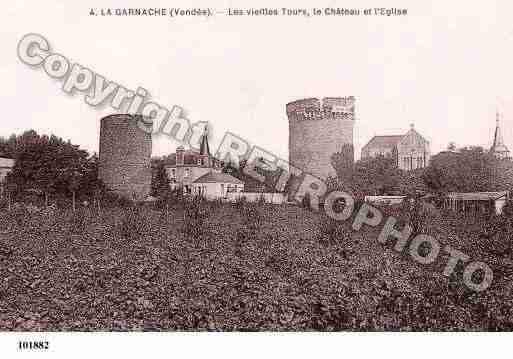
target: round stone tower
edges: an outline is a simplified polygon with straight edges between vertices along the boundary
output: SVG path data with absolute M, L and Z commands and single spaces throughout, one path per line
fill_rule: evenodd
M 98 175 L 108 189 L 119 195 L 129 199 L 143 200 L 149 195 L 151 188 L 151 167 L 150 163 L 152 144 L 151 133 L 141 130 L 145 124 L 141 115 L 116 114 L 101 118 L 99 153 L 99 164 Z
M 340 152 L 344 144 L 353 145 L 353 135 L 355 99 L 352 95 L 348 97 L 331 97 L 320 99 L 315 98 L 298 100 L 287 104 L 286 109 L 289 122 L 289 163 L 305 172 L 323 179 L 336 176 L 335 170 L 331 163 L 331 158 L 334 153 Z

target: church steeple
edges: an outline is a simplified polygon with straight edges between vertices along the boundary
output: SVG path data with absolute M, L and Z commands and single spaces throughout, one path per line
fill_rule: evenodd
M 208 129 L 209 128 L 205 127 L 204 132 L 201 139 L 200 150 L 200 155 L 208 155 L 210 158 L 210 151 L 208 141 Z
M 210 167 L 211 165 L 210 160 L 211 162 L 211 157 L 208 140 L 208 130 L 207 125 L 204 130 L 204 132 L 201 139 L 200 148 L 200 152 L 199 152 L 201 163 L 203 166 Z
M 490 151 L 497 159 L 505 159 L 509 158 L 509 151 L 504 142 L 500 125 L 500 114 L 498 110 L 496 112 L 496 127 L 494 137 L 493 144 Z

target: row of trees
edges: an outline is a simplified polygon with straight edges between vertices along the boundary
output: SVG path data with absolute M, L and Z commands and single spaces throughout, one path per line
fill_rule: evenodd
M 342 147 L 341 151 L 332 155 L 332 165 L 336 170 L 337 178 L 328 178 L 328 185 L 331 189 L 340 188 L 353 194 L 357 198 L 361 198 L 366 195 L 404 195 L 415 196 L 426 193 L 469 192 L 508 190 L 513 188 L 513 162 L 495 159 L 489 152 L 480 147 L 465 147 L 458 150 L 453 144 L 449 145 L 448 150 L 433 156 L 428 167 L 411 171 L 405 171 L 398 169 L 396 159 L 391 156 L 384 156 L 364 159 L 354 162 L 354 150 L 352 145 L 347 144 Z M 223 171 L 243 181 L 247 192 L 270 192 L 275 191 L 274 185 L 280 174 L 279 170 L 274 172 L 263 169 L 257 169 L 265 178 L 267 182 L 263 183 L 244 173 L 244 169 L 247 163 L 243 160 L 237 169 L 229 163 L 223 164 Z M 166 193 L 169 189 L 169 182 L 163 168 L 165 160 L 157 158 L 152 160 L 154 169 L 153 186 L 153 195 L 158 196 Z
M 510 175 L 513 168 L 513 163 L 506 160 L 499 160 L 481 147 L 467 147 L 454 151 L 445 151 L 433 156 L 429 166 L 425 170 L 423 178 L 428 187 L 434 192 L 448 192 L 452 191 L 461 192 L 494 191 L 511 189 L 513 184 Z
M 336 170 L 337 178 L 328 178 L 328 187 L 332 189 L 339 188 L 350 192 L 357 198 L 362 198 L 366 195 L 398 195 L 402 194 L 413 195 L 427 191 L 427 188 L 422 178 L 422 170 L 416 170 L 408 172 L 398 169 L 396 159 L 391 156 L 381 156 L 362 159 L 354 162 L 353 145 L 345 144 L 340 152 L 332 155 L 332 165 Z
M 337 179 L 329 179 L 329 186 L 336 188 L 343 188 L 359 197 L 366 195 L 397 195 L 401 194 L 412 195 L 429 192 L 434 193 L 492 191 L 513 189 L 513 163 L 509 161 L 499 160 L 481 147 L 467 147 L 457 150 L 453 148 L 447 151 L 443 151 L 432 157 L 428 167 L 406 172 L 397 168 L 396 160 L 390 156 L 362 159 L 353 163 L 353 150 L 351 145 L 345 145 L 340 152 L 333 155 L 332 163 L 337 172 Z
M 513 164 L 508 161 L 498 161 L 481 147 L 466 147 L 457 151 L 453 148 L 433 156 L 428 168 L 407 172 L 397 169 L 395 158 L 389 157 L 382 157 L 363 159 L 353 162 L 354 153 L 352 145 L 345 145 L 340 152 L 333 155 L 332 162 L 337 172 L 337 178 L 329 179 L 329 185 L 333 188 L 343 188 L 359 198 L 367 194 L 382 195 L 406 194 L 411 195 L 427 192 L 443 193 L 453 191 L 464 192 L 485 191 L 511 189 L 513 182 Z M 6 179 L 6 186 L 11 195 L 18 196 L 34 190 L 44 193 L 47 202 L 49 196 L 73 198 L 92 198 L 104 189 L 98 178 L 98 157 L 54 135 L 39 135 L 34 129 L 17 136 L 13 135 L 6 139 L 0 137 L 0 156 L 14 158 L 15 166 Z M 274 173 L 259 169 L 269 182 L 263 184 L 244 173 L 245 161 L 236 169 L 228 163 L 223 165 L 223 172 L 228 173 L 245 182 L 246 190 L 251 192 L 274 191 L 274 181 L 279 177 L 279 172 Z M 153 158 L 152 163 L 153 170 L 152 191 L 153 196 L 170 196 L 169 180 L 164 172 L 164 158 Z

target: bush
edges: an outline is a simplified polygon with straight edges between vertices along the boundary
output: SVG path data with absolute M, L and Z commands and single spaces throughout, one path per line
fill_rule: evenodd
M 86 232 L 90 221 L 90 215 L 89 211 L 83 208 L 79 208 L 79 209 L 75 211 L 70 213 L 67 218 L 68 228 L 70 234 L 77 235 Z
M 502 258 L 507 257 L 511 257 L 513 254 L 513 228 L 511 219 L 505 216 L 492 215 L 484 224 L 481 232 L 478 237 L 482 244 L 483 250 L 488 253 Z
M 399 219 L 403 220 L 406 223 L 408 223 L 412 230 L 412 236 L 415 236 L 419 234 L 428 234 L 428 227 L 430 216 L 429 211 L 424 205 L 421 201 L 413 199 L 406 198 L 403 202 L 401 209 L 401 214 Z
M 236 231 L 237 247 L 239 250 L 242 243 L 247 240 L 255 240 L 260 232 L 263 221 L 262 209 L 263 205 L 258 203 L 248 202 L 240 202 L 239 204 L 242 215 L 243 223 L 238 227 Z
M 248 202 L 247 201 L 246 197 L 242 196 L 240 197 L 238 197 L 233 204 L 234 208 L 235 208 L 241 213 Z
M 321 244 L 326 245 L 333 245 L 341 243 L 345 244 L 350 236 L 346 229 L 344 224 L 330 218 L 326 217 L 319 221 L 318 226 L 318 230 L 320 234 L 319 240 Z
M 319 243 L 323 246 L 332 248 L 336 252 L 340 254 L 344 259 L 348 259 L 353 252 L 352 248 L 353 242 L 350 230 L 347 229 L 344 223 L 332 219 L 328 217 L 324 217 L 318 223 Z
M 143 236 L 148 233 L 149 229 L 149 223 L 143 212 L 144 209 L 143 206 L 137 205 L 133 205 L 133 206 L 126 208 L 122 216 L 121 221 L 118 227 L 118 232 L 121 237 L 132 240 L 137 239 Z
M 102 207 L 111 208 L 130 208 L 134 206 L 134 201 L 125 197 L 116 194 L 116 193 L 111 192 L 107 192 L 101 197 Z
M 174 190 L 172 191 L 166 191 L 161 194 L 155 204 L 157 208 L 162 209 L 167 209 L 174 208 L 179 202 L 178 191 Z
M 305 194 L 301 201 L 301 206 L 306 209 L 310 209 L 312 208 L 311 201 L 311 197 L 309 193 L 305 193 Z
M 11 212 L 10 213 L 17 225 L 23 228 L 27 222 L 28 220 L 29 215 L 29 211 L 28 211 L 23 203 L 15 203 L 12 208 Z
M 243 218 L 245 219 L 247 228 L 253 232 L 259 232 L 263 219 L 262 212 L 262 203 L 247 203 L 243 210 Z
M 202 196 L 196 196 L 191 199 L 184 201 L 182 232 L 196 240 L 200 239 L 207 231 L 207 221 L 208 217 L 207 202 Z
M 376 230 L 365 227 L 356 235 L 350 228 L 350 221 L 338 222 L 322 214 L 307 212 L 296 206 L 275 206 L 250 203 L 222 204 L 195 198 L 170 214 L 169 218 L 184 217 L 184 227 L 177 227 L 170 221 L 164 231 L 153 231 L 151 237 L 147 235 L 161 212 L 142 206 L 106 209 L 103 216 L 95 216 L 92 208 L 80 208 L 73 217 L 71 211 L 55 211 L 53 217 L 41 211 L 31 212 L 22 206 L 10 212 L 0 212 L 0 220 L 4 227 L 0 245 L 0 264 L 19 273 L 0 283 L 0 293 L 6 315 L 0 321 L 0 330 L 21 330 L 25 322 L 35 322 L 44 330 L 173 330 L 263 330 L 268 331 L 291 330 L 504 330 L 513 328 L 512 275 L 505 264 L 491 262 L 489 258 L 503 259 L 496 255 L 483 258 L 488 247 L 498 248 L 500 243 L 491 245 L 470 236 L 460 236 L 470 248 L 455 246 L 471 256 L 472 260 L 483 260 L 494 268 L 494 283 L 486 292 L 471 292 L 461 281 L 462 265 L 458 265 L 456 274 L 449 278 L 430 266 L 420 266 L 409 259 L 405 261 L 376 241 Z M 469 219 L 440 216 L 440 230 L 451 234 Z M 507 225 L 500 216 L 474 223 L 476 228 Z M 80 236 L 69 242 L 68 230 L 79 233 L 84 226 L 95 241 Z M 201 246 L 184 245 L 184 238 L 191 241 L 193 236 L 204 240 Z M 24 315 L 42 312 L 46 315 L 28 320 Z M 120 233 L 124 238 L 142 236 L 138 241 L 120 240 Z M 499 242 L 500 229 L 491 238 Z M 213 222 L 224 228 L 214 231 Z M 499 264 L 503 273 L 497 282 Z M 13 215 L 18 215 L 21 225 L 17 224 Z M 447 238 L 440 243 L 454 244 Z M 236 232 L 242 241 L 233 240 Z M 343 257 L 349 250 L 352 258 Z M 91 301 L 89 288 L 95 295 Z

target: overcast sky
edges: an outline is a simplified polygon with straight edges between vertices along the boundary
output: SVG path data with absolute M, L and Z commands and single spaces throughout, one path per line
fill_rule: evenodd
M 214 149 L 227 129 L 284 158 L 288 158 L 288 125 L 284 104 L 299 98 L 354 95 L 356 99 L 355 145 L 357 153 L 374 134 L 401 134 L 407 131 L 410 123 L 430 141 L 433 154 L 446 148 L 447 144 L 490 146 L 494 129 L 496 106 L 504 113 L 503 127 L 506 144 L 513 150 L 512 118 L 513 114 L 513 29 L 511 1 L 481 1 L 479 5 L 464 1 L 397 1 L 309 1 L 267 1 L 269 7 L 370 7 L 381 6 L 407 8 L 410 15 L 402 17 L 231 17 L 219 15 L 210 18 L 124 17 L 89 16 L 89 8 L 170 7 L 213 6 L 220 11 L 233 7 L 264 7 L 264 1 L 245 2 L 226 1 L 192 2 L 142 1 L 18 1 L 5 4 L 0 15 L 1 24 L 0 91 L 3 119 L 0 135 L 5 136 L 32 128 L 39 132 L 58 135 L 91 151 L 98 151 L 99 118 L 115 111 L 109 108 L 98 109 L 85 104 L 83 94 L 65 95 L 61 89 L 62 83 L 49 77 L 44 71 L 30 68 L 18 59 L 15 47 L 26 33 L 39 33 L 47 38 L 53 50 L 132 90 L 141 86 L 149 91 L 153 100 L 170 108 L 174 105 L 184 107 L 192 121 L 211 121 L 214 131 Z M 177 144 L 159 139 L 154 145 L 154 155 L 172 152 Z

